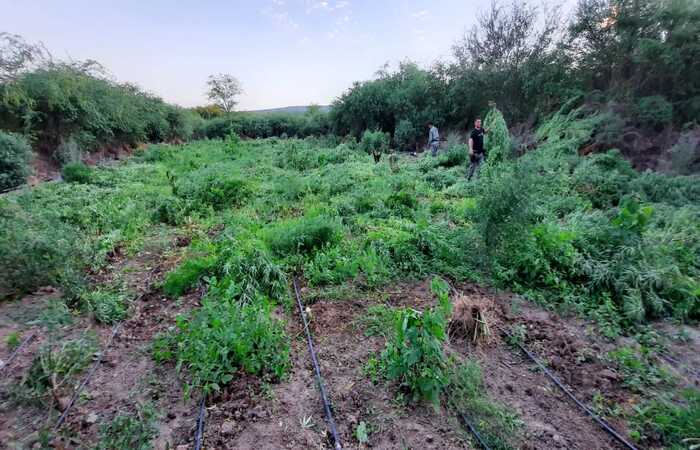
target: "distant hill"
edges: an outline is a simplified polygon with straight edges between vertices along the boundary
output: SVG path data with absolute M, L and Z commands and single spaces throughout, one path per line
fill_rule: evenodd
M 288 106 L 286 107 L 272 108 L 268 109 L 250 110 L 244 112 L 257 113 L 283 113 L 302 114 L 306 112 L 309 106 Z M 319 105 L 321 111 L 326 112 L 330 111 L 330 105 Z

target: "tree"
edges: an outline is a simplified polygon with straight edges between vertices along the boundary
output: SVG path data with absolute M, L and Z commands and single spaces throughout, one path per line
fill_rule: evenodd
M 25 41 L 21 36 L 12 34 L 5 32 L 0 32 L 0 83 L 5 83 L 16 79 L 18 75 L 32 68 L 33 64 L 44 63 L 50 59 L 48 52 L 41 44 L 31 44 Z
M 243 93 L 240 83 L 237 78 L 229 74 L 219 74 L 217 75 L 210 75 L 210 76 L 207 82 L 208 89 L 207 94 L 208 99 L 213 102 L 223 110 L 224 112 L 229 113 L 233 111 L 237 103 L 236 97 Z

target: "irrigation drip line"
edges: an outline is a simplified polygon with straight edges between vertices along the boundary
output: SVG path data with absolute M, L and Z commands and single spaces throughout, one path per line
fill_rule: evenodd
M 83 379 L 71 398 L 70 402 L 66 407 L 56 423 L 54 427 L 54 431 L 58 431 L 64 422 L 69 412 L 77 399 L 102 361 L 104 355 L 111 345 L 115 336 L 119 331 L 124 322 L 120 322 L 114 326 L 110 337 L 106 345 L 100 353 L 97 359 L 93 364 L 86 376 Z
M 565 386 L 529 351 L 521 344 L 518 342 L 513 340 L 514 343 L 527 355 L 529 359 L 533 361 L 557 387 L 561 390 L 578 406 L 597 422 L 606 432 L 612 436 L 619 442 L 627 448 L 631 450 L 639 450 L 633 444 L 628 441 L 612 428 L 605 420 L 601 418 L 575 397 L 573 393 Z M 498 327 L 506 336 L 511 337 L 510 333 L 500 327 Z
M 484 441 L 481 436 L 473 425 L 464 413 L 463 412 L 460 416 L 465 424 L 469 430 L 476 438 L 481 447 L 486 450 L 492 450 L 488 446 Z
M 5 369 L 5 368 L 9 367 L 12 362 L 22 349 L 25 346 L 35 337 L 35 333 L 31 333 L 29 336 L 24 339 L 10 355 L 6 361 L 0 367 L 0 375 Z
M 308 327 L 308 323 L 302 305 L 296 278 L 293 278 L 293 282 L 296 300 L 303 323 L 306 334 L 308 347 L 314 368 L 315 374 L 321 397 L 326 417 L 326 420 L 331 432 L 335 446 L 335 450 L 342 450 L 342 447 L 333 417 L 329 401 L 322 379 L 312 340 L 311 334 Z
M 197 422 L 197 427 L 195 437 L 195 450 L 200 450 L 202 446 L 203 440 L 204 419 L 206 408 L 206 394 L 203 394 L 200 405 Z

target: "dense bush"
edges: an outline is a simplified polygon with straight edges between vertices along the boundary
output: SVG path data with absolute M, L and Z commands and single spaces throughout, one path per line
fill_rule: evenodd
M 191 208 L 196 209 L 209 206 L 217 210 L 230 206 L 241 204 L 250 192 L 245 180 L 228 169 L 226 164 L 222 164 L 220 167 L 215 165 L 192 171 L 177 179 L 173 189 L 174 194 L 186 201 Z
M 30 173 L 29 161 L 31 156 L 31 148 L 28 142 L 21 136 L 0 131 L 0 191 L 13 188 L 24 183 L 27 177 Z
M 63 166 L 61 171 L 61 175 L 64 181 L 70 183 L 89 183 L 91 179 L 91 170 L 88 166 L 81 162 L 73 162 L 67 164 Z
M 671 123 L 673 119 L 673 108 L 671 103 L 666 100 L 663 96 L 657 96 L 642 97 L 637 101 L 635 115 L 640 124 L 653 127 L 662 127 Z
M 56 64 L 25 73 L 13 82 L 13 89 L 22 93 L 17 102 L 0 101 L 0 118 L 5 118 L 10 129 L 30 130 L 37 139 L 37 145 L 41 148 L 55 149 L 63 142 L 74 139 L 80 147 L 88 151 L 106 145 L 135 145 L 141 142 L 156 142 L 170 140 L 185 140 L 190 138 L 198 118 L 196 114 L 165 103 L 160 99 L 129 84 L 118 84 L 79 68 L 74 65 Z
M 337 219 L 324 216 L 306 217 L 281 223 L 266 233 L 266 240 L 271 250 L 278 256 L 284 256 L 298 254 L 309 254 L 326 246 L 337 243 L 342 236 L 341 226 Z
M 290 365 L 289 354 L 289 344 L 282 323 L 271 316 L 272 306 L 264 297 L 243 305 L 233 301 L 208 296 L 188 320 L 180 315 L 177 319 L 177 330 L 156 340 L 154 344 L 154 357 L 158 360 L 176 360 L 178 368 L 186 368 L 189 375 L 186 394 L 196 387 L 207 393 L 221 390 L 231 381 L 239 370 L 268 379 L 277 380 L 284 376 Z

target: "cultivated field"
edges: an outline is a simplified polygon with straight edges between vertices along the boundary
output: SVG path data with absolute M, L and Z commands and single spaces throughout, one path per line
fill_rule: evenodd
M 292 283 L 298 279 L 300 297 L 342 448 L 423 449 L 480 448 L 470 425 L 489 448 L 588 449 L 624 447 L 570 399 L 522 349 L 527 349 L 577 398 L 631 444 L 640 448 L 686 448 L 698 436 L 700 356 L 700 330 L 691 323 L 699 317 L 700 192 L 694 178 L 635 172 L 615 151 L 581 158 L 576 151 L 596 126 L 596 117 L 562 112 L 543 124 L 537 135 L 537 149 L 514 161 L 499 161 L 499 151 L 510 137 L 498 111 L 488 117 L 493 161 L 475 182 L 465 181 L 465 146 L 448 141 L 439 156 L 383 155 L 377 164 L 368 152 L 370 144 L 334 138 L 240 140 L 235 136 L 180 145 L 151 145 L 118 165 L 96 168 L 77 165 L 64 173 L 64 180 L 6 194 L 0 200 L 2 284 L 16 300 L 0 303 L 0 357 L 4 362 L 0 392 L 0 445 L 4 448 L 195 448 L 201 436 L 202 448 L 334 448 Z

